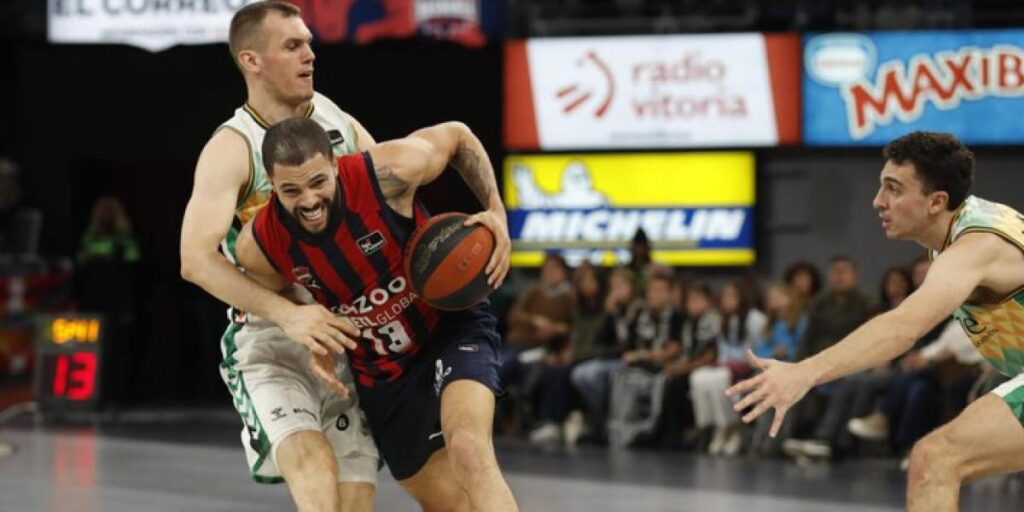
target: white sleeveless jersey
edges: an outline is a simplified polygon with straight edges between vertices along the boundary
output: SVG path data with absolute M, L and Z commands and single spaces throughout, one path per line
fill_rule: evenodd
M 234 116 L 221 125 L 218 129 L 229 129 L 241 135 L 248 145 L 249 153 L 249 175 L 246 186 L 239 194 L 235 209 L 235 218 L 222 243 L 223 252 L 232 262 L 236 262 L 235 243 L 242 226 L 269 200 L 272 187 L 263 165 L 261 149 L 265 134 L 269 126 L 250 105 L 246 104 L 235 110 Z M 358 150 L 355 131 L 348 119 L 337 106 L 324 96 L 315 92 L 305 116 L 312 119 L 322 126 L 330 137 L 335 156 L 352 153 Z

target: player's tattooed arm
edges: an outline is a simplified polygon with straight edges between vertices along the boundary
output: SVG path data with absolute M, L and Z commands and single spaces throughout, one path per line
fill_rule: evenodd
M 465 140 L 460 140 L 451 161 L 452 166 L 456 168 L 481 204 L 487 206 L 496 190 L 496 184 L 493 170 L 488 163 L 487 157 L 468 145 Z
M 385 164 L 376 168 L 376 176 L 383 195 L 385 199 L 389 199 L 403 196 L 410 190 L 410 183 L 397 174 L 391 165 Z

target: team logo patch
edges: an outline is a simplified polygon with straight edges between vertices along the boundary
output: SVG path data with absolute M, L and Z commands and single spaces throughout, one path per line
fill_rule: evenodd
M 445 367 L 443 362 L 441 359 L 437 359 L 435 364 L 434 387 L 435 396 L 439 396 L 444 383 L 444 379 L 450 374 L 452 370 L 451 366 Z
M 296 414 L 305 414 L 312 418 L 313 420 L 317 420 L 317 416 L 312 412 L 307 409 L 303 408 L 294 408 L 293 407 L 292 412 Z
M 349 420 L 347 415 L 343 414 L 339 416 L 336 422 L 336 426 L 337 430 L 342 431 L 346 431 L 349 426 Z
M 318 289 L 318 290 L 322 289 L 319 283 L 315 279 L 310 269 L 304 266 L 293 267 L 292 272 L 296 279 L 303 285 L 308 288 Z
M 282 407 L 278 407 L 271 411 L 272 417 L 273 415 L 272 421 L 276 421 L 285 417 L 288 414 L 284 412 Z
M 358 239 L 357 243 L 362 252 L 366 255 L 372 254 L 378 251 L 385 244 L 385 240 L 380 231 L 373 231 L 373 232 Z
M 333 129 L 327 132 L 330 142 L 332 146 L 337 146 L 341 145 L 345 143 L 345 138 L 340 130 Z

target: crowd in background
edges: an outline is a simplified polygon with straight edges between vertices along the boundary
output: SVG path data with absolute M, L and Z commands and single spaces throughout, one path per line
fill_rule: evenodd
M 915 441 L 963 409 L 972 397 L 991 388 L 998 381 L 956 322 L 950 317 L 920 339 L 911 351 L 895 361 L 813 389 L 788 415 L 779 436 L 768 437 L 771 414 L 744 426 L 724 390 L 754 373 L 746 352 L 762 357 L 795 362 L 827 349 L 869 319 L 898 306 L 924 281 L 930 262 L 926 256 L 888 269 L 876 287 L 860 283 L 856 263 L 846 256 L 835 256 L 823 272 L 808 262 L 793 262 L 781 277 L 764 284 L 746 275 L 709 282 L 652 262 L 645 238 L 640 235 L 633 244 L 631 264 L 605 270 L 586 262 L 571 269 L 562 257 L 549 253 L 542 262 L 538 282 L 523 286 L 506 314 L 507 327 L 503 380 L 508 392 L 498 419 L 498 429 L 508 435 L 522 435 L 538 446 L 550 448 L 588 443 L 627 447 L 698 451 L 727 457 L 743 453 L 789 457 L 803 463 L 884 450 L 904 458 Z

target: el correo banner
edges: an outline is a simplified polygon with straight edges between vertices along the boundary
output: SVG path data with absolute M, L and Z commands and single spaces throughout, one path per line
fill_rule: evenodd
M 227 42 L 229 23 L 235 11 L 257 0 L 48 0 L 48 40 L 53 43 L 82 43 L 95 44 L 118 43 L 132 45 L 151 51 L 159 51 L 176 45 Z
M 763 146 L 798 143 L 800 134 L 799 117 L 800 46 L 797 34 L 743 34 L 532 39 L 508 42 L 506 49 L 505 106 L 505 142 L 508 147 L 518 149 L 577 149 Z
M 748 152 L 693 152 L 689 153 L 544 154 L 511 156 L 505 160 L 504 199 L 508 208 L 509 230 L 513 245 L 512 265 L 539 266 L 546 252 L 558 251 L 574 266 L 584 260 L 603 265 L 616 265 L 628 260 L 628 246 L 638 229 L 643 229 L 652 243 L 655 261 L 675 265 L 719 266 L 724 265 L 749 265 L 755 262 L 754 237 L 755 169 L 753 153 Z
M 804 49 L 804 138 L 808 145 L 881 145 L 912 130 L 950 131 L 966 142 L 976 144 L 1024 143 L 1024 29 L 1003 30 L 824 33 L 807 35 Z

